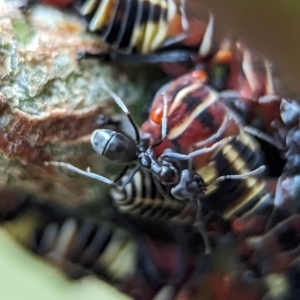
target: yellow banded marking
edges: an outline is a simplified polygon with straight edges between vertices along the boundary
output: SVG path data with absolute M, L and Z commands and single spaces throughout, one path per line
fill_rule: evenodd
M 235 204 L 224 213 L 224 218 L 230 218 L 237 211 L 243 208 L 244 205 L 259 195 L 260 195 L 265 186 L 263 181 L 261 179 L 254 177 L 250 177 L 242 179 L 244 187 L 242 187 L 246 192 L 238 199 L 236 199 Z M 223 154 L 227 159 L 230 164 L 231 168 L 234 168 L 236 174 L 241 174 L 253 171 L 247 167 L 246 163 L 239 155 L 239 153 L 228 145 L 223 148 Z
M 265 199 L 266 190 L 265 189 L 265 182 L 259 178 L 255 177 L 251 177 L 238 180 L 243 182 L 243 186 L 237 187 L 246 190 L 239 198 L 235 199 L 235 201 L 223 214 L 224 218 L 230 218 L 245 206 L 250 201 L 257 201 L 258 203 L 254 205 L 252 209 L 247 212 L 247 214 L 254 210 L 259 203 Z M 234 149 L 232 142 L 226 145 L 217 149 L 214 155 L 221 151 L 222 156 L 225 157 L 231 169 L 233 169 L 235 174 L 241 174 L 246 173 L 252 171 L 247 165 L 246 161 L 240 156 L 239 152 Z M 197 173 L 201 175 L 208 186 L 207 191 L 204 197 L 208 197 L 213 196 L 213 193 L 217 191 L 219 187 L 219 183 L 215 184 L 214 181 L 220 176 L 219 171 L 221 170 L 217 170 L 215 163 L 216 162 L 212 160 L 207 166 L 198 169 Z M 246 133 L 241 133 L 238 138 L 249 150 L 253 151 L 257 151 L 259 148 L 258 144 Z
M 90 14 L 96 7 L 98 3 L 98 0 L 87 0 L 89 1 L 85 1 L 83 5 L 80 8 L 80 13 L 85 16 L 86 15 Z
M 136 266 L 136 248 L 134 244 L 128 241 L 120 251 L 121 253 L 118 254 L 113 262 L 109 265 L 108 270 L 113 276 L 115 278 L 123 278 L 130 275 L 134 273 Z
M 157 24 L 157 30 L 156 34 L 152 39 L 149 51 L 155 51 L 160 48 L 160 47 L 167 39 L 168 38 L 167 35 L 169 25 L 168 21 L 163 18 L 163 17 L 165 13 L 168 8 L 167 6 L 167 2 L 163 1 L 160 1 L 161 11 L 161 13 L 159 21 Z
M 229 118 L 228 116 L 225 116 L 220 127 L 219 128 L 216 132 L 216 133 L 212 135 L 208 138 L 204 140 L 201 140 L 195 143 L 195 150 L 200 148 L 203 147 L 207 146 L 208 143 L 214 143 L 220 140 L 221 140 L 222 136 L 224 133 L 226 129 L 228 124 Z
M 16 218 L 3 224 L 4 228 L 16 239 L 20 242 L 26 245 L 27 245 L 31 242 L 33 234 L 33 230 L 35 230 L 39 224 L 41 220 L 41 219 L 37 212 L 29 212 Z
M 199 114 L 207 109 L 209 106 L 218 101 L 219 98 L 217 93 L 213 91 L 209 92 L 205 100 L 197 106 L 185 120 L 179 125 L 171 129 L 168 135 L 168 139 L 172 140 L 176 138 L 186 131 L 187 129 Z M 169 115 L 172 113 L 177 105 L 182 102 L 183 97 L 191 91 L 202 86 L 202 83 L 195 83 L 180 91 L 175 98 L 173 103 L 168 114 Z
M 70 244 L 74 237 L 76 236 L 78 225 L 75 219 L 73 218 L 69 218 L 64 222 L 60 228 L 56 241 L 55 245 L 52 250 L 50 254 L 51 257 L 56 259 L 63 258 L 63 256 L 67 254 L 67 251 Z
M 102 266 L 109 271 L 109 267 L 112 262 L 113 262 L 115 258 L 121 251 L 126 244 L 127 241 L 125 240 L 123 235 L 121 232 L 117 231 L 112 233 L 112 237 L 108 243 L 104 250 L 99 256 L 97 263 Z
M 102 29 L 105 24 L 106 26 L 105 21 L 107 20 L 107 16 L 110 10 L 110 6 L 112 5 L 110 0 L 102 0 L 101 4 L 99 5 L 97 10 L 89 24 L 89 26 L 88 26 L 90 31 L 95 31 L 99 29 Z
M 155 23 L 152 19 L 153 15 L 152 17 L 151 12 L 153 13 L 154 8 L 153 7 L 155 4 L 159 5 L 159 2 L 155 0 L 151 0 L 151 7 L 149 12 L 149 16 L 150 18 L 146 24 L 145 33 L 144 37 L 142 41 L 142 52 L 140 53 L 145 54 L 150 52 L 154 49 L 151 49 L 151 42 L 155 37 L 155 36 L 159 29 L 159 23 Z

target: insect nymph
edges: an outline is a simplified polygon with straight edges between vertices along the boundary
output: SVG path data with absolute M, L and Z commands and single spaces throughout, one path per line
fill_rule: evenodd
M 159 157 L 166 147 L 181 153 L 189 153 L 198 149 L 205 149 L 227 138 L 234 137 L 205 155 L 194 157 L 192 163 L 194 168 L 208 186 L 207 190 L 200 200 L 204 213 L 216 212 L 221 214 L 226 219 L 249 213 L 255 208 L 262 206 L 269 201 L 270 197 L 266 189 L 264 180 L 254 176 L 264 169 L 262 157 L 258 143 L 247 133 L 234 114 L 226 104 L 225 93 L 219 93 L 206 84 L 207 76 L 200 70 L 196 70 L 178 78 L 162 87 L 155 97 L 152 106 L 149 118 L 141 127 L 141 131 L 150 136 L 154 141 L 159 136 L 163 125 L 162 120 L 163 110 L 167 101 L 168 110 L 166 116 L 168 127 L 168 134 L 162 144 L 155 148 L 155 154 Z M 224 178 L 221 182 L 219 178 Z M 163 93 L 167 96 L 162 97 Z
M 127 116 L 135 131 L 136 140 L 134 141 L 125 135 L 109 129 L 102 129 L 94 131 L 91 137 L 91 143 L 95 151 L 102 156 L 114 162 L 125 166 L 114 181 L 99 175 L 81 170 L 71 165 L 60 162 L 49 162 L 49 164 L 63 167 L 88 177 L 96 179 L 112 186 L 116 187 L 116 183 L 125 173 L 128 170 L 129 164 L 137 164 L 128 177 L 125 185 L 130 181 L 138 169 L 142 168 L 149 171 L 157 181 L 169 188 L 168 195 L 169 196 L 180 201 L 198 200 L 205 192 L 206 186 L 201 176 L 194 171 L 192 167 L 188 162 L 194 157 L 210 152 L 232 139 L 231 136 L 215 143 L 209 147 L 203 148 L 186 155 L 167 150 L 156 159 L 153 149 L 159 145 L 167 135 L 167 128 L 166 119 L 163 115 L 162 138 L 150 145 L 148 136 L 141 140 L 138 128 L 123 101 L 104 84 L 102 84 L 102 88 L 112 97 Z M 166 105 L 164 114 L 166 114 Z M 187 163 L 186 166 L 182 162 Z
M 208 58 L 215 51 L 214 28 L 214 20 L 211 15 L 207 23 L 196 18 L 188 16 L 185 11 L 185 0 L 181 0 L 179 4 L 174 0 L 133 0 L 129 1 L 125 0 L 65 0 L 66 4 L 74 3 L 80 15 L 86 19 L 88 30 L 95 33 L 100 39 L 109 45 L 112 51 L 97 55 L 89 54 L 85 56 L 97 57 L 101 59 L 127 62 L 150 63 L 170 62 L 174 63 L 185 62 L 193 63 L 195 60 Z M 32 5 L 38 2 L 44 2 L 41 0 L 32 0 L 27 2 L 22 8 L 26 10 Z M 58 1 L 51 0 L 47 2 L 57 6 L 64 6 Z

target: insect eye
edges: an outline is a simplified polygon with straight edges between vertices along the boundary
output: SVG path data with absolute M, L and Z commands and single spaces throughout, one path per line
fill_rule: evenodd
M 163 113 L 163 109 L 162 107 L 159 107 L 155 108 L 155 109 L 151 111 L 150 115 L 150 119 L 156 124 L 160 125 L 162 122 Z
M 202 81 L 202 82 L 206 82 L 208 78 L 207 77 L 207 73 L 205 71 L 201 70 L 196 70 L 192 72 L 191 75 L 194 79 L 198 79 Z

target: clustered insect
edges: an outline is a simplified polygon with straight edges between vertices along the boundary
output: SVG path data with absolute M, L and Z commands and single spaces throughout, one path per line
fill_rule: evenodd
M 275 85 L 270 66 L 265 60 L 256 57 L 240 43 L 233 43 L 215 37 L 213 16 L 206 22 L 187 16 L 185 9 L 185 1 L 145 0 L 119 1 L 101 0 L 81 0 L 78 6 L 79 13 L 86 19 L 88 29 L 96 34 L 111 47 L 112 51 L 98 55 L 85 54 L 85 56 L 120 62 L 188 64 L 185 74 L 174 79 L 160 89 L 154 97 L 147 121 L 139 128 L 122 100 L 103 82 L 100 87 L 111 96 L 126 115 L 134 130 L 135 137 L 108 129 L 97 129 L 91 136 L 92 147 L 100 155 L 115 163 L 123 165 L 123 169 L 113 180 L 62 162 L 45 162 L 49 166 L 58 166 L 105 183 L 110 186 L 110 196 L 118 211 L 123 214 L 158 221 L 175 222 L 196 227 L 203 237 L 205 248 L 204 255 L 212 252 L 211 243 L 219 232 L 230 232 L 242 239 L 236 253 L 245 261 L 245 268 L 254 269 L 259 276 L 282 272 L 291 283 L 292 295 L 300 286 L 292 281 L 299 275 L 299 239 L 300 229 L 297 198 L 297 176 L 299 172 L 299 126 L 300 106 L 297 102 L 284 99 L 275 94 Z M 286 164 L 275 191 L 269 189 L 263 150 L 259 145 L 258 139 L 268 143 L 280 151 Z M 52 237 L 51 247 L 59 247 L 60 239 L 53 237 L 55 230 L 62 233 L 65 224 L 70 225 L 66 218 L 62 223 L 55 221 L 51 228 L 44 223 L 40 247 L 46 247 Z M 90 225 L 85 228 L 85 222 L 79 240 L 84 243 Z M 49 1 L 50 4 L 64 6 L 76 1 Z M 107 247 L 99 246 L 97 257 L 105 256 Z M 93 233 L 102 235 L 102 230 L 93 227 Z M 288 191 L 291 181 L 296 192 Z M 124 269 L 124 277 L 133 270 Z M 138 250 L 129 255 L 133 260 Z M 73 227 L 80 223 L 73 220 Z M 89 252 L 91 246 L 84 246 Z M 215 219 L 220 227 L 215 227 Z M 128 247 L 133 245 L 130 239 Z M 111 269 L 107 264 L 106 271 Z
M 142 236 L 140 232 L 125 220 L 111 214 L 100 220 L 82 215 L 78 212 L 59 204 L 52 203 L 22 190 L 8 189 L 0 189 L 0 224 L 5 229 L 22 245 L 34 253 L 44 258 L 65 271 L 69 277 L 75 280 L 91 274 L 105 280 L 129 294 L 133 293 L 134 299 L 149 300 L 163 287 L 166 282 L 174 277 L 181 285 L 188 278 L 192 265 L 189 261 L 198 257 L 204 246 L 202 239 L 192 233 L 184 235 L 189 245 L 189 250 L 181 247 L 172 231 L 159 225 L 160 231 L 164 238 L 164 242 L 158 241 L 150 237 Z M 156 254 L 162 247 L 168 249 L 167 255 L 174 255 L 174 260 L 170 261 L 171 267 L 162 265 L 155 264 Z M 177 259 L 188 262 L 178 266 L 176 263 Z
M 99 55 L 83 54 L 85 57 L 89 56 L 107 60 L 112 60 L 120 62 L 156 63 L 167 62 L 177 63 L 180 62 L 189 62 L 193 63 L 201 58 L 204 59 L 210 56 L 215 51 L 214 30 L 214 20 L 211 15 L 208 23 L 202 21 L 196 18 L 188 18 L 185 12 L 185 0 L 181 0 L 179 5 L 173 0 L 167 1 L 135 0 L 128 2 L 120 0 L 115 2 L 108 0 L 95 1 L 97 0 L 62 1 L 62 2 L 51 0 L 47 3 L 66 5 L 72 2 L 76 2 L 78 11 L 88 21 L 88 30 L 97 34 L 99 38 L 111 46 L 113 50 Z M 28 9 L 29 2 L 23 8 Z M 30 3 L 41 1 L 37 0 Z

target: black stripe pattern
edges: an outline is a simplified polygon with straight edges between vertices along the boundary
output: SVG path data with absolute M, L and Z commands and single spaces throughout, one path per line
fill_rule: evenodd
M 110 194 L 116 207 L 120 212 L 132 214 L 145 218 L 157 220 L 186 221 L 185 217 L 185 213 L 188 208 L 188 203 L 175 199 L 165 185 L 162 185 L 148 170 L 139 169 L 138 171 L 123 189 L 122 187 L 122 183 L 127 180 L 128 172 L 122 179 L 118 189 L 111 189 Z
M 52 205 L 37 203 L 29 203 L 27 202 L 23 209 L 18 209 L 13 219 L 5 221 L 3 225 L 12 236 L 35 253 L 46 258 L 66 270 L 69 275 L 73 277 L 86 274 L 93 274 L 101 278 L 114 282 L 118 282 L 124 280 L 133 275 L 137 268 L 138 251 L 137 246 L 130 234 L 108 222 L 95 222 L 87 218 L 80 218 L 73 213 L 65 213 L 61 209 L 57 209 Z

